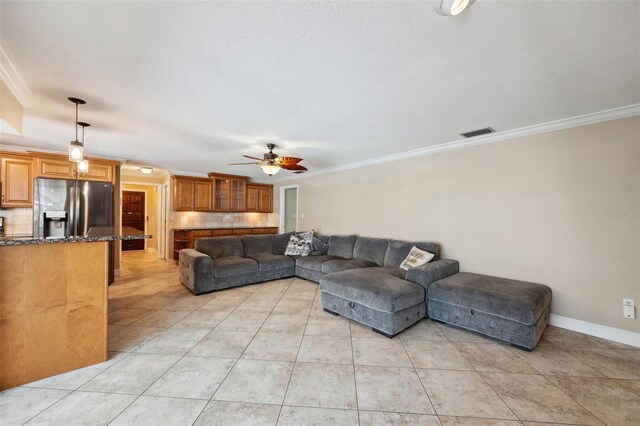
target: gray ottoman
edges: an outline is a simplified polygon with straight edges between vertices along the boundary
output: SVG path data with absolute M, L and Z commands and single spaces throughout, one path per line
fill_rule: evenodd
M 549 321 L 552 292 L 548 286 L 532 283 L 471 273 L 459 273 L 432 283 L 428 290 L 428 312 L 432 319 L 484 334 L 510 343 L 514 346 L 529 350 L 535 347 Z
M 426 313 L 425 290 L 421 285 L 400 278 L 382 268 L 360 268 L 328 274 L 321 278 L 320 283 L 322 305 L 325 310 L 335 315 L 339 314 L 371 327 L 374 331 L 387 337 L 392 337 L 424 317 Z

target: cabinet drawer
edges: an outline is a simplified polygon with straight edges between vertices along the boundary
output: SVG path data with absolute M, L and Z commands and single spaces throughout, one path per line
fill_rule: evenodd
M 231 229 L 218 229 L 216 230 L 212 230 L 212 236 L 228 236 L 233 235 L 233 233 Z
M 242 235 L 251 234 L 253 230 L 249 229 L 233 229 L 233 235 Z
M 252 233 L 255 234 L 276 234 L 277 232 L 277 228 L 253 228 Z
M 211 237 L 212 235 L 212 231 L 210 230 L 195 230 L 197 231 L 192 231 L 192 235 L 194 238 L 199 237 Z

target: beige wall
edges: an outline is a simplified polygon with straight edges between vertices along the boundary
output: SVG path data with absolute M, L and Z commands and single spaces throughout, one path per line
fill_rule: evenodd
M 631 298 L 640 306 L 640 116 L 626 119 L 552 132 L 340 172 L 291 180 L 279 185 L 299 184 L 300 221 L 300 229 L 314 229 L 327 234 L 355 233 L 366 236 L 435 241 L 442 245 L 443 256 L 460 260 L 462 270 L 545 283 L 553 289 L 552 313 L 572 318 L 633 331 L 640 332 L 640 319 L 630 320 L 622 318 L 622 297 Z M 277 187 L 273 195 L 280 197 Z

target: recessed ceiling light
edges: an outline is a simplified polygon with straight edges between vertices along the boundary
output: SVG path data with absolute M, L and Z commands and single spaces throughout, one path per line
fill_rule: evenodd
M 441 7 L 442 11 L 447 15 L 454 16 L 459 14 L 467 8 L 471 0 L 442 0 Z
M 144 174 L 151 174 L 153 172 L 153 168 L 149 167 L 140 167 L 139 170 Z

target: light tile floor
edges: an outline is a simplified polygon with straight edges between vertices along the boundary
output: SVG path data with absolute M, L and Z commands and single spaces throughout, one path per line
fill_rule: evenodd
M 640 349 L 549 326 L 536 350 L 527 353 L 476 334 L 425 319 L 390 341 L 363 326 L 323 312 L 316 283 L 292 278 L 195 296 L 179 284 L 176 265 L 167 265 L 148 254 L 124 253 L 122 274 L 109 289 L 110 332 L 109 337 L 110 361 L 0 392 L 0 424 L 85 425 L 332 425 L 530 425 L 539 424 L 640 425 Z

